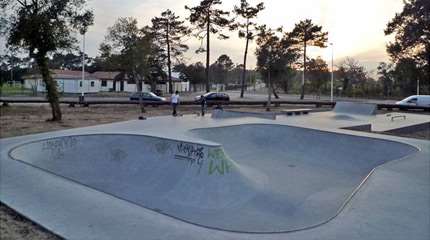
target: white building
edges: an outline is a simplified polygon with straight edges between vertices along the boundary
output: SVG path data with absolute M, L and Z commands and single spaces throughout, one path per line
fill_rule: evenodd
M 100 92 L 112 91 L 117 92 L 135 92 L 137 91 L 137 87 L 135 83 L 130 83 L 126 75 L 119 72 L 111 72 L 97 71 L 99 72 L 94 72 L 92 75 L 93 77 L 99 79 L 101 82 Z M 143 87 L 143 91 L 148 91 L 148 86 L 144 85 Z
M 60 70 L 51 70 L 51 74 L 52 78 L 56 81 L 59 92 L 68 93 L 95 93 L 100 91 L 101 85 L 101 81 L 95 78 L 88 73 L 85 73 L 85 81 L 82 81 L 82 72 L 78 71 Z M 39 92 L 46 92 L 46 87 L 44 83 L 40 74 L 34 74 L 30 75 L 24 76 L 24 87 L 29 89 L 33 89 Z
M 102 72 L 102 71 L 91 73 L 85 73 L 85 80 L 82 81 L 82 71 L 60 70 L 51 70 L 51 76 L 56 82 L 58 87 L 58 91 L 62 93 L 88 93 L 107 92 L 111 91 L 118 92 L 136 92 L 137 88 L 135 83 L 129 81 L 126 75 L 119 72 Z M 40 74 L 32 74 L 30 75 L 24 76 L 24 86 L 28 89 L 33 89 L 39 92 L 46 92 L 46 87 Z M 181 92 L 190 91 L 189 82 L 183 82 L 179 77 L 179 73 L 172 73 L 173 89 Z M 169 86 L 168 81 L 159 81 L 156 88 L 164 93 L 169 93 Z M 151 87 L 148 82 L 143 85 L 143 91 L 150 91 Z

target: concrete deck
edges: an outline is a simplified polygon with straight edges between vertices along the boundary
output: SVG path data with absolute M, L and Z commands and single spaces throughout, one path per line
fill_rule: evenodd
M 134 121 L 5 139 L 1 139 L 0 200 L 26 216 L 67 239 L 344 239 L 428 239 L 430 235 L 430 142 L 340 129 L 346 127 L 369 123 L 379 117 L 346 115 L 340 119 L 338 113 L 326 112 L 294 117 L 278 116 L 276 121 L 256 118 L 216 119 L 195 116 L 150 118 L 146 121 Z

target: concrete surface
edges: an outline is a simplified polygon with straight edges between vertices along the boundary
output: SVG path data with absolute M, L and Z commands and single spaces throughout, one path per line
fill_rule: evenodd
M 277 113 L 273 112 L 252 112 L 238 111 L 228 110 L 214 109 L 212 112 L 211 117 L 217 119 L 236 118 L 250 117 L 261 118 L 267 119 L 276 120 Z
M 371 121 L 370 122 L 372 126 L 372 131 L 377 132 L 385 132 L 398 129 L 407 128 L 428 123 L 430 123 L 430 115 L 417 114 L 407 113 L 399 113 L 393 112 L 395 113 L 377 115 L 376 118 Z
M 331 118 L 339 113 L 327 112 L 294 117 L 278 116 L 276 121 L 256 118 L 222 119 L 193 116 L 152 118 L 146 121 L 134 121 L 5 139 L 1 139 L 0 200 L 41 225 L 68 239 L 320 239 L 428 239 L 430 235 L 430 183 L 429 168 L 430 142 L 340 129 L 371 122 L 374 118 L 338 119 Z

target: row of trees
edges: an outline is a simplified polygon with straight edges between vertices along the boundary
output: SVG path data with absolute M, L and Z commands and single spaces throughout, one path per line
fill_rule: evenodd
M 247 78 L 247 62 L 249 43 L 257 37 L 263 45 L 267 47 L 263 39 L 267 38 L 266 34 L 271 34 L 272 30 L 263 25 L 259 25 L 253 21 L 264 8 L 264 4 L 260 3 L 253 7 L 245 0 L 241 0 L 240 5 L 234 7 L 235 18 L 230 17 L 231 13 L 220 9 L 221 0 L 202 0 L 198 6 L 192 7 L 184 6 L 190 13 L 188 19 L 195 29 L 191 31 L 179 17 L 169 10 L 161 13 L 161 17 L 152 18 L 152 26 L 146 26 L 141 29 L 137 29 L 137 20 L 129 18 L 120 18 L 115 25 L 108 30 L 106 42 L 101 45 L 100 49 L 106 62 L 117 62 L 116 66 L 120 66 L 124 59 L 130 60 L 135 55 L 144 55 L 145 51 L 124 51 L 128 46 L 139 45 L 128 40 L 139 41 L 134 31 L 138 31 L 143 35 L 139 37 L 153 39 L 158 50 L 150 52 L 152 55 L 156 54 L 157 63 L 158 69 L 163 69 L 163 63 L 166 63 L 169 75 L 169 82 L 171 87 L 172 57 L 177 59 L 189 48 L 181 42 L 183 38 L 191 33 L 200 40 L 206 40 L 206 46 L 198 48 L 196 53 L 206 53 L 205 81 L 206 85 L 206 91 L 210 92 L 211 73 L 216 75 L 216 71 L 212 72 L 211 69 L 217 70 L 216 66 L 211 66 L 210 57 L 211 35 L 216 36 L 220 39 L 229 39 L 228 35 L 224 33 L 225 29 L 238 30 L 238 36 L 245 39 L 245 45 L 244 60 L 242 65 L 241 84 L 241 97 L 243 97 Z M 322 27 L 314 24 L 308 19 L 298 23 L 292 31 L 284 34 L 283 44 L 272 47 L 289 55 L 287 61 L 277 63 L 284 67 L 297 61 L 299 56 L 298 51 L 303 50 L 303 71 L 301 96 L 303 100 L 305 92 L 305 78 L 307 57 L 306 52 L 308 46 L 326 47 L 328 33 L 322 31 Z M 122 45 L 116 44 L 116 50 L 110 42 L 116 41 L 126 36 L 128 41 L 120 41 Z M 267 57 L 267 52 L 256 50 L 257 57 L 261 59 Z M 128 72 L 132 79 L 136 79 L 133 75 L 133 71 L 122 68 L 122 70 Z M 134 66 L 131 62 L 126 62 L 124 66 Z M 276 74 L 284 73 L 289 70 L 285 69 Z M 142 68 L 152 64 L 141 64 Z
M 311 59 L 306 55 L 309 46 L 327 48 L 327 37 L 328 33 L 309 19 L 297 23 L 292 31 L 286 32 L 282 28 L 274 29 L 256 23 L 255 19 L 264 8 L 264 4 L 260 3 L 254 6 L 243 0 L 230 12 L 221 9 L 222 0 L 203 0 L 195 7 L 184 6 L 189 12 L 187 19 L 192 27 L 187 26 L 186 22 L 169 10 L 162 12 L 160 16 L 153 18 L 150 25 L 139 28 L 136 18 L 121 18 L 109 29 L 104 41 L 100 46 L 100 56 L 96 57 L 89 65 L 106 70 L 118 70 L 124 73 L 142 89 L 143 79 L 154 83 L 159 79 L 168 79 L 171 87 L 172 83 L 171 71 L 175 63 L 180 62 L 181 57 L 188 48 L 184 43 L 185 36 L 193 35 L 202 41 L 202 46 L 195 52 L 206 53 L 206 64 L 177 65 L 192 78 L 201 79 L 200 69 L 204 68 L 206 91 L 210 91 L 211 73 L 221 76 L 227 72 L 232 72 L 229 60 L 225 55 L 211 66 L 210 55 L 211 38 L 228 39 L 227 31 L 237 31 L 240 38 L 245 39 L 244 63 L 234 67 L 235 71 L 240 70 L 241 97 L 243 97 L 247 74 L 247 60 L 250 42 L 256 40 L 257 69 L 263 79 L 284 90 L 288 92 L 290 79 L 301 73 L 300 96 L 303 100 L 307 86 L 314 92 L 321 92 L 328 78 L 328 66 L 321 58 Z M 46 84 L 53 114 L 53 120 L 61 120 L 61 113 L 58 103 L 58 93 L 49 72 L 49 56 L 63 50 L 76 49 L 77 41 L 72 33 L 77 32 L 84 34 L 93 22 L 93 13 L 85 7 L 85 0 L 38 0 L 26 1 L 3 0 L 0 5 L 5 14 L 0 17 L 0 32 L 6 34 L 8 41 L 8 46 L 27 50 L 39 69 Z M 363 93 L 369 92 L 369 85 L 377 89 L 382 83 L 385 94 L 390 95 L 398 89 L 405 93 L 411 91 L 412 82 L 421 82 L 423 91 L 428 91 L 429 67 L 429 2 L 425 0 L 406 0 L 403 12 L 397 15 L 387 26 L 386 35 L 395 34 L 395 41 L 387 47 L 393 63 L 379 65 L 380 78 L 378 83 L 368 77 L 364 69 L 355 62 L 347 60 L 339 67 L 334 75 L 340 79 L 342 94 L 355 94 L 358 87 Z M 75 69 L 78 65 L 76 57 L 66 55 L 64 63 L 57 61 L 53 64 Z M 70 67 L 65 64 L 74 61 Z M 59 59 L 63 56 L 52 56 Z M 163 71 L 167 68 L 167 76 Z
M 211 73 L 213 79 L 211 82 L 218 85 L 222 86 L 224 90 L 231 89 L 237 89 L 239 85 L 242 88 L 242 82 L 243 72 L 244 68 L 242 64 L 235 64 L 229 56 L 225 54 L 221 54 L 215 62 L 210 65 L 209 70 Z M 192 86 L 194 91 L 197 91 L 197 86 L 203 83 L 205 84 L 206 76 L 206 69 L 203 63 L 197 62 L 198 63 L 188 65 L 184 63 L 177 64 L 174 68 L 176 71 L 181 73 L 183 80 L 189 81 Z M 256 75 L 255 71 L 251 70 L 246 70 L 246 83 L 250 84 L 255 83 L 256 79 Z
M 255 6 L 250 5 L 246 0 L 241 0 L 240 5 L 234 7 L 235 18 L 229 18 L 230 13 L 216 7 L 222 4 L 221 0 L 202 0 L 198 6 L 190 8 L 186 5 L 186 9 L 190 10 L 190 15 L 189 20 L 197 29 L 196 36 L 201 39 L 206 39 L 206 49 L 200 48 L 197 52 L 206 52 L 206 90 L 209 91 L 210 74 L 210 38 L 211 34 L 216 34 L 219 39 L 228 39 L 228 36 L 221 31 L 226 28 L 232 30 L 238 30 L 239 37 L 245 39 L 245 48 L 243 66 L 243 71 L 241 79 L 241 97 L 243 97 L 245 84 L 247 60 L 249 44 L 256 36 L 258 37 L 259 47 L 270 47 L 274 51 L 262 50 L 257 49 L 256 54 L 260 64 L 258 68 L 262 70 L 266 69 L 270 75 L 271 70 L 270 66 L 276 58 L 283 58 L 284 62 L 277 62 L 277 64 L 288 64 L 282 66 L 285 68 L 292 62 L 298 59 L 291 56 L 297 56 L 296 51 L 289 50 L 298 50 L 300 47 L 303 51 L 303 72 L 301 98 L 302 100 L 305 94 L 306 52 L 308 46 L 326 47 L 328 33 L 322 31 L 322 27 L 314 24 L 308 19 L 299 22 L 291 32 L 285 34 L 281 44 L 274 43 L 276 40 L 272 29 L 268 29 L 265 25 L 260 25 L 253 21 L 264 8 L 264 3 L 260 3 Z M 288 52 L 288 61 L 282 56 L 276 56 L 275 50 L 283 52 Z M 286 42 L 288 46 L 284 46 Z
M 387 52 L 390 56 L 390 63 L 381 63 L 378 68 L 379 79 L 383 86 L 383 92 L 385 96 L 409 95 L 416 92 L 424 94 L 430 94 L 430 1 L 426 0 L 406 0 L 404 7 L 402 12 L 397 14 L 387 25 L 385 32 L 386 35 L 394 35 L 395 40 L 387 45 Z
M 86 33 L 88 27 L 93 24 L 93 13 L 85 8 L 85 0 L 74 1 L 70 0 L 63 1 L 55 0 L 43 1 L 39 0 L 29 1 L 21 1 L 5 0 L 1 2 L 2 11 L 10 14 L 1 17 L 0 30 L 8 35 L 8 45 L 27 50 L 31 58 L 35 60 L 47 87 L 47 95 L 52 108 L 53 120 L 61 120 L 61 113 L 58 102 L 58 95 L 55 83 L 49 73 L 49 62 L 48 55 L 60 51 L 76 48 L 77 39 L 71 34 L 77 31 L 82 34 Z M 156 79 L 165 77 L 163 69 L 166 65 L 168 70 L 169 85 L 172 86 L 171 72 L 172 66 L 172 58 L 178 58 L 189 48 L 182 43 L 182 38 L 193 32 L 172 11 L 166 10 L 158 17 L 152 18 L 152 25 L 138 28 L 136 19 L 130 18 L 121 18 L 109 29 L 104 42 L 100 47 L 101 56 L 96 59 L 96 64 L 107 68 L 120 70 L 128 75 L 129 79 L 136 82 L 141 91 L 143 79 Z M 199 5 L 192 7 L 184 6 L 190 13 L 188 20 L 194 27 L 193 35 L 202 40 L 206 38 L 206 48 L 201 47 L 197 52 L 206 52 L 206 91 L 210 91 L 210 47 L 211 35 L 215 35 L 222 40 L 230 37 L 222 32 L 227 28 L 231 30 L 238 30 L 239 37 L 246 39 L 246 45 L 241 79 L 243 95 L 247 70 L 246 66 L 249 42 L 253 40 L 255 36 L 264 33 L 264 26 L 259 26 L 253 21 L 264 8 L 263 2 L 252 7 L 246 0 L 241 0 L 240 4 L 233 9 L 236 18 L 229 17 L 231 13 L 220 9 L 221 0 L 202 0 Z M 317 46 L 323 46 L 327 33 L 319 33 L 322 27 L 314 26 L 309 19 L 298 24 L 291 34 L 295 34 L 296 43 L 303 42 L 304 54 L 304 66 L 306 70 L 306 45 L 317 42 Z M 304 81 L 302 87 L 302 99 L 304 94 Z M 322 42 L 316 39 L 322 36 Z

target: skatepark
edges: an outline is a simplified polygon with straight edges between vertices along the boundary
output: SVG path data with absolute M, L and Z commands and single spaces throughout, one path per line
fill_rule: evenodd
M 373 104 L 338 103 L 333 111 L 314 112 L 304 115 L 275 114 L 273 118 L 264 114 L 230 113 L 226 111 L 205 117 L 194 115 L 154 117 L 144 121 L 132 121 L 3 139 L 1 143 L 0 201 L 49 230 L 67 239 L 325 239 L 428 239 L 430 219 L 430 172 L 430 141 L 377 134 L 427 125 L 429 116 L 410 113 L 377 114 Z

